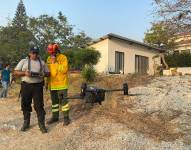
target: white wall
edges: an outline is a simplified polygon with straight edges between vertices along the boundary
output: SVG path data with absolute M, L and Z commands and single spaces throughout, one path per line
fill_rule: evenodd
M 153 67 L 154 63 L 152 59 L 155 55 L 159 54 L 159 52 L 155 50 L 150 50 L 147 48 L 141 47 L 143 46 L 135 45 L 136 44 L 131 45 L 126 42 L 117 39 L 111 38 L 113 39 L 109 39 L 109 61 L 109 69 L 110 67 L 112 71 L 115 71 L 115 51 L 124 52 L 124 58 L 125 62 L 124 63 L 124 73 L 135 73 L 135 55 L 139 55 L 148 57 L 149 59 L 149 67 L 148 74 L 154 74 L 154 70 Z M 157 63 L 160 64 L 160 60 L 158 57 Z
M 178 67 L 177 70 L 177 72 L 181 72 L 183 76 L 184 75 L 187 74 L 191 74 L 191 67 Z
M 176 68 L 178 70 L 176 71 L 182 73 L 182 75 L 189 74 L 191 74 L 191 67 L 180 67 Z M 169 70 L 165 70 L 163 71 L 163 75 L 172 75 L 172 74 L 171 70 L 174 68 L 170 68 Z
M 191 43 L 189 43 L 189 39 L 190 41 L 191 39 L 191 35 L 185 35 L 181 36 L 178 36 L 176 40 L 175 39 L 175 43 L 177 43 L 176 47 L 175 50 L 176 51 L 183 52 L 185 50 L 191 50 Z M 188 41 L 188 43 L 183 44 L 179 44 L 178 42 L 182 42 L 180 41 Z
M 95 48 L 95 49 L 101 53 L 101 57 L 97 65 L 95 65 L 95 67 L 96 71 L 100 73 L 105 72 L 109 71 L 108 70 L 108 39 L 104 39 L 106 40 L 103 40 L 90 46 L 91 47 Z

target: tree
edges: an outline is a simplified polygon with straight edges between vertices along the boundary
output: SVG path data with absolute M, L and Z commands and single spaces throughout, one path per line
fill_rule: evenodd
M 6 62 L 8 61 L 14 64 L 16 64 L 18 61 L 20 59 L 27 56 L 28 50 L 30 48 L 31 44 L 39 46 L 41 51 L 40 52 L 41 56 L 45 59 L 47 56 L 46 50 L 48 45 L 53 42 L 58 43 L 63 50 L 67 51 L 71 59 L 70 62 L 75 65 L 78 64 L 79 66 L 84 65 L 84 63 L 74 59 L 78 55 L 77 51 L 79 50 L 81 53 L 81 48 L 85 48 L 91 40 L 91 38 L 87 36 L 83 31 L 78 34 L 73 34 L 73 26 L 69 24 L 66 17 L 60 11 L 56 17 L 50 16 L 45 14 L 38 17 L 28 17 L 26 11 L 24 4 L 22 0 L 20 0 L 19 4 L 18 4 L 14 19 L 6 26 L 0 26 L 0 52 L 1 56 L 0 57 L 0 61 Z M 78 59 L 85 61 L 81 57 L 85 55 L 81 55 Z M 74 64 L 73 60 L 77 61 Z M 89 55 L 89 50 L 88 53 Z
M 174 54 L 169 54 L 165 56 L 165 59 L 167 63 L 169 66 L 170 67 L 191 67 L 191 54 L 187 53 L 182 53 L 178 54 L 180 53 L 176 53 Z
M 76 35 L 73 33 L 73 29 L 72 25 L 69 24 L 66 17 L 61 13 L 63 12 L 59 12 L 57 17 L 55 17 L 47 15 L 42 15 L 38 17 L 32 17 L 31 16 L 29 26 L 30 24 L 30 30 L 33 34 L 35 38 L 34 38 L 33 42 L 40 46 L 41 51 L 41 55 L 44 55 L 48 44 L 54 42 L 59 44 L 62 50 L 63 49 L 65 50 L 70 49 L 76 50 L 79 48 L 83 48 L 87 46 L 87 45 L 91 40 L 91 38 L 87 36 L 84 32 L 80 32 L 80 33 Z
M 159 23 L 153 23 L 151 28 L 145 33 L 144 42 L 152 46 L 159 47 L 157 48 L 162 48 L 166 49 L 171 50 L 175 47 L 175 41 L 174 43 L 175 37 L 175 36 L 173 32 L 167 27 L 169 26 L 167 26 L 161 22 Z
M 21 0 L 18 5 L 15 15 L 15 16 L 11 24 L 8 24 L 8 25 L 4 27 L 0 27 L 0 43 L 1 47 L 0 48 L 1 55 L 2 57 L 0 59 L 4 62 L 9 62 L 13 64 L 16 64 L 20 58 L 26 57 L 26 56 L 28 52 L 29 46 L 30 41 L 34 38 L 33 37 L 32 33 L 28 30 L 27 25 L 27 18 L 24 4 L 23 4 L 22 0 Z
M 16 27 L 20 30 L 25 31 L 27 28 L 27 17 L 28 19 L 26 12 L 26 10 L 24 4 L 22 0 L 20 0 L 19 4 L 18 4 L 14 19 L 13 18 L 12 25 L 12 26 Z
M 91 48 L 79 48 L 81 49 L 76 49 L 64 51 L 64 54 L 68 57 L 69 63 L 71 67 L 72 68 L 77 69 L 81 69 L 86 65 L 96 65 L 98 62 L 101 56 L 101 54 L 97 51 Z
M 76 64 L 81 67 L 84 67 L 86 65 L 96 65 L 98 63 L 99 59 L 101 56 L 101 54 L 97 51 L 93 49 L 87 48 L 83 49 L 79 49 L 76 53 L 75 57 L 76 61 Z
M 184 32 L 190 32 L 191 30 L 191 1 L 189 0 L 154 0 L 154 5 L 155 3 L 156 8 L 155 8 L 157 16 L 162 17 L 163 21 L 167 22 L 165 23 L 167 24 L 177 32 L 179 33 Z
M 29 44 L 32 37 L 31 33 L 26 31 L 24 32 L 25 31 L 18 32 L 15 28 L 11 26 L 6 26 L 8 27 L 2 27 L 0 30 L 0 46 L 1 44 L 0 51 L 2 57 L 4 57 L 0 59 L 3 59 L 3 62 L 8 61 L 10 62 L 8 63 L 16 64 L 19 60 L 19 59 L 23 58 L 27 56 L 28 50 L 30 46 Z
M 72 26 L 68 24 L 67 19 L 60 11 L 58 15 L 55 19 L 53 16 L 43 15 L 40 16 L 36 18 L 34 17 L 30 18 L 30 30 L 33 34 L 35 38 L 34 39 L 34 43 L 35 43 L 40 46 L 40 47 L 43 51 L 46 50 L 48 44 L 53 42 L 58 43 L 63 47 L 61 48 L 69 48 L 67 47 L 71 45 L 70 39 L 72 38 Z
M 72 47 L 75 48 L 84 48 L 88 46 L 86 45 L 92 41 L 93 40 L 84 33 L 86 32 L 81 32 L 78 34 L 73 36 L 71 40 L 72 44 Z

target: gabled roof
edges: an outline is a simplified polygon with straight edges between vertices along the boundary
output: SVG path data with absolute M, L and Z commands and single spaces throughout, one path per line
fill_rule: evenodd
M 126 42 L 132 45 L 133 44 L 139 45 L 147 48 L 151 50 L 155 50 L 160 52 L 164 52 L 166 50 L 162 49 L 156 47 L 150 46 L 144 43 L 134 40 L 115 34 L 111 33 L 108 34 L 90 43 L 89 45 L 92 45 L 106 39 L 110 39 L 113 38 L 121 40 Z

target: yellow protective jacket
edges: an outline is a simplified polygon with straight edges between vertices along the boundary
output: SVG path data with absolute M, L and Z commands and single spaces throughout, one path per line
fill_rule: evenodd
M 51 63 L 51 60 L 50 55 L 47 59 L 47 64 L 50 71 L 50 77 L 48 79 L 48 86 L 50 90 L 61 90 L 68 89 L 68 61 L 66 56 L 62 54 L 57 54 L 56 57 L 56 61 L 55 63 Z

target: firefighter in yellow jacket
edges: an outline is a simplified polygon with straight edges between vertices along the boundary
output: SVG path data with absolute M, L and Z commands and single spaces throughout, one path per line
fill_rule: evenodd
M 51 124 L 59 121 L 59 113 L 60 109 L 63 113 L 64 115 L 64 125 L 68 125 L 70 123 L 69 114 L 69 109 L 68 100 L 66 99 L 67 95 L 68 85 L 68 61 L 66 56 L 60 53 L 60 51 L 58 45 L 53 43 L 54 44 L 49 44 L 48 48 L 48 52 L 50 55 L 47 59 L 47 64 L 50 71 L 50 76 L 47 80 L 48 84 L 48 89 L 49 87 L 52 103 L 52 115 L 51 119 L 47 122 L 47 124 Z

